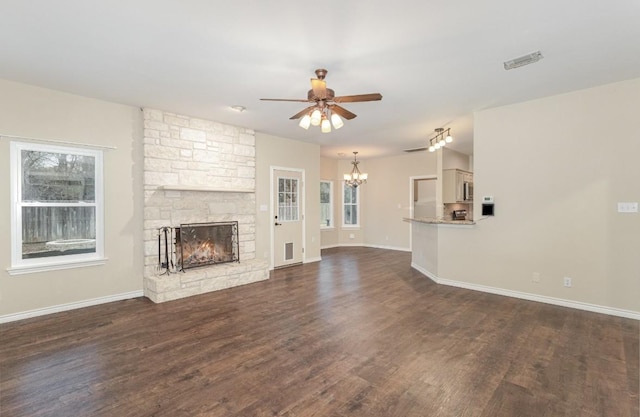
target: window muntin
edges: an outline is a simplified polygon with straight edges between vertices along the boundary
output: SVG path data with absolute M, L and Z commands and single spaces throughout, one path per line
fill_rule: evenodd
M 320 218 L 321 222 L 320 224 L 321 228 L 331 228 L 334 226 L 333 213 L 333 181 L 320 181 Z
M 103 151 L 29 143 L 11 142 L 12 202 L 12 268 L 53 265 L 103 259 L 102 155 Z
M 299 221 L 299 178 L 279 177 L 278 180 L 278 220 L 283 222 L 290 221 Z
M 342 185 L 343 189 L 343 218 L 342 222 L 343 226 L 348 227 L 359 227 L 359 188 L 350 187 L 343 183 Z

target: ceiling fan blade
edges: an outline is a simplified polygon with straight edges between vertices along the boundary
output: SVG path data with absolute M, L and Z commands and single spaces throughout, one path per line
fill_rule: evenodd
M 357 117 L 357 115 L 340 106 L 334 104 L 329 106 L 329 107 L 333 113 L 334 112 L 340 116 L 348 120 L 350 120 L 356 117 Z
M 382 95 L 378 93 L 369 93 L 371 94 L 352 95 L 348 96 L 344 96 L 334 97 L 333 101 L 337 103 L 354 102 L 377 101 L 382 99 Z
M 324 80 L 316 79 L 311 79 L 311 83 L 313 92 L 316 98 L 321 100 L 326 98 L 327 96 L 327 92 L 326 83 Z
M 262 98 L 259 100 L 266 101 L 277 101 L 296 102 L 310 102 L 310 100 L 306 99 L 276 99 L 266 98 Z
M 291 117 L 290 118 L 291 120 L 300 118 L 301 117 L 309 113 L 312 109 L 316 107 L 315 105 L 311 106 L 310 106 L 294 115 Z

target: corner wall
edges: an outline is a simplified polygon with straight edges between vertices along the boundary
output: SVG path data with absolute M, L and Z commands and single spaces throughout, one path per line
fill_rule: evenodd
M 107 102 L 13 82 L 0 80 L 0 134 L 59 140 L 85 144 L 112 146 L 118 149 L 104 151 L 105 255 L 108 259 L 105 265 L 10 276 L 5 270 L 11 266 L 11 236 L 6 232 L 0 239 L 0 322 L 19 319 L 101 302 L 142 295 L 143 246 L 142 233 L 142 114 L 138 108 Z M 10 216 L 9 141 L 3 138 L 0 142 L 0 203 L 0 230 L 10 231 Z
M 256 132 L 256 203 L 258 207 L 256 222 L 256 258 L 270 260 L 270 254 L 274 221 L 270 217 L 270 170 L 272 166 L 287 168 L 303 169 L 305 173 L 305 198 L 306 212 L 305 223 L 304 262 L 320 261 L 320 149 L 318 145 L 277 137 L 258 132 Z M 274 265 L 270 265 L 271 270 Z
M 438 276 L 443 279 L 508 291 L 640 313 L 640 213 L 617 213 L 617 202 L 640 202 L 640 163 L 640 125 L 637 118 L 640 105 L 640 78 L 480 112 L 475 115 L 474 175 L 476 196 L 495 196 L 495 216 L 478 222 L 473 229 L 439 229 Z M 563 287 L 563 277 L 572 277 L 572 288 Z M 532 282 L 533 272 L 540 273 L 540 282 Z M 480 204 L 477 198 L 475 212 L 480 214 Z

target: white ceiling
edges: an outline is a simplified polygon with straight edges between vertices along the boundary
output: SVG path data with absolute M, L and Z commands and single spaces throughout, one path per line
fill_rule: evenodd
M 472 154 L 473 111 L 632 78 L 640 77 L 640 0 L 488 0 L 482 1 L 406 0 L 310 1 L 132 0 L 1 0 L 0 15 L 0 78 L 31 84 L 140 107 L 151 107 L 246 127 L 272 135 L 321 144 L 322 155 L 332 157 L 357 150 L 362 158 L 403 153 L 403 149 L 424 146 L 436 127 L 450 127 L 455 140 L 451 148 Z M 337 131 L 324 135 L 315 127 L 305 131 L 288 118 L 304 108 L 306 103 L 266 102 L 258 98 L 305 98 L 316 68 L 328 68 L 327 85 L 339 95 L 379 92 L 384 96 L 381 102 L 349 103 L 342 105 L 359 116 Z M 538 50 L 545 56 L 540 62 L 505 72 L 503 62 Z M 241 114 L 228 109 L 233 105 L 244 105 L 247 110 Z

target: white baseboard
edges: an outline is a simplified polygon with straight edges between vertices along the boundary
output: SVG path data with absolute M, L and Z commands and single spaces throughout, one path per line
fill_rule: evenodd
M 348 243 L 344 244 L 337 244 L 333 245 L 321 246 L 321 250 L 334 248 L 339 247 L 366 247 L 383 249 L 394 250 L 398 251 L 411 252 L 411 248 L 405 248 L 390 246 L 381 245 L 377 245 L 358 243 Z
M 315 257 L 313 258 L 309 258 L 305 259 L 304 264 L 309 263 L 318 262 L 322 260 L 322 258 L 320 257 Z
M 112 302 L 145 296 L 142 290 L 118 294 L 108 296 L 64 304 L 17 313 L 0 316 L 0 324 L 34 317 L 56 313 L 86 307 Z
M 640 320 L 640 312 L 609 307 L 569 300 L 510 290 L 470 283 L 440 278 L 412 262 L 411 266 L 433 281 L 438 284 L 450 286 L 477 291 L 521 299 L 549 304 L 608 315 L 627 318 L 636 320 Z
M 341 245 L 336 244 L 335 245 L 331 245 L 321 246 L 320 248 L 321 250 L 335 248 L 335 247 L 339 247 Z
M 399 251 L 407 252 L 411 252 L 411 248 L 406 248 L 391 246 L 383 245 L 363 244 L 365 245 L 360 245 L 363 246 L 372 248 L 385 249 Z

